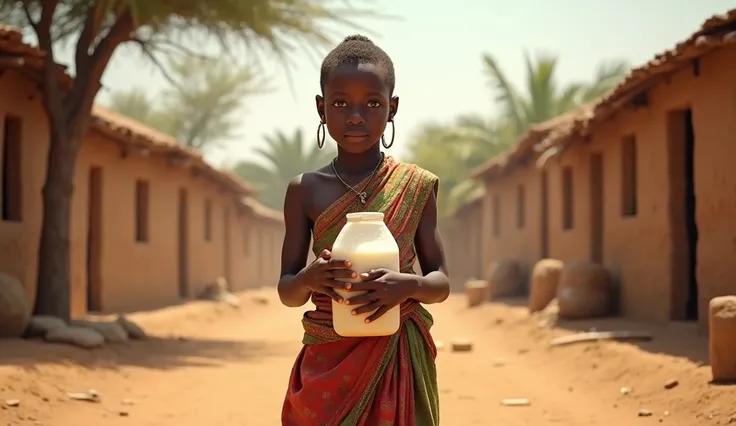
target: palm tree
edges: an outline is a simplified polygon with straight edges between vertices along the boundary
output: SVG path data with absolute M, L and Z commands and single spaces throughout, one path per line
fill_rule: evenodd
M 534 59 L 525 53 L 526 75 L 526 85 L 522 91 L 512 85 L 498 62 L 490 54 L 484 54 L 482 60 L 490 85 L 496 92 L 496 101 L 501 108 L 502 113 L 501 117 L 509 123 L 515 138 L 523 134 L 530 125 L 539 123 L 573 110 L 583 104 L 593 101 L 614 87 L 626 74 L 630 67 L 625 61 L 610 61 L 600 65 L 593 79 L 589 82 L 574 82 L 564 86 L 560 85 L 556 75 L 558 60 L 556 56 L 541 54 Z
M 492 87 L 497 92 L 496 101 L 501 108 L 501 116 L 490 119 L 477 115 L 466 115 L 457 118 L 454 123 L 443 126 L 434 124 L 425 126 L 417 133 L 410 143 L 411 160 L 437 174 L 442 179 L 439 213 L 441 218 L 451 216 L 457 208 L 483 191 L 482 185 L 468 177 L 468 170 L 501 153 L 514 144 L 530 125 L 542 122 L 572 110 L 599 97 L 612 88 L 624 77 L 628 69 L 627 63 L 620 61 L 613 61 L 602 64 L 591 83 L 572 83 L 565 86 L 559 85 L 556 77 L 557 57 L 541 54 L 534 60 L 525 54 L 527 76 L 525 90 L 520 90 L 512 85 L 500 66 L 491 55 L 485 54 L 483 58 L 484 67 Z
M 297 129 L 291 136 L 280 131 L 276 131 L 273 135 L 265 136 L 266 146 L 255 150 L 256 155 L 262 162 L 243 161 L 236 164 L 233 169 L 238 176 L 254 185 L 260 191 L 259 199 L 264 205 L 282 211 L 285 193 L 288 183 L 296 176 L 304 172 L 316 170 L 329 163 L 336 154 L 335 148 L 331 146 L 319 149 L 316 144 L 305 144 L 302 129 Z
M 476 166 L 486 158 L 496 155 L 506 149 L 500 131 L 491 121 L 482 119 L 477 116 L 462 116 L 450 123 L 426 123 L 411 137 L 409 145 L 410 161 L 433 172 L 441 178 L 438 209 L 440 219 L 449 216 L 466 200 L 476 195 L 483 189 L 475 181 L 468 179 L 468 170 Z
M 468 168 L 473 168 L 479 165 L 487 159 L 498 155 L 507 149 L 513 142 L 513 136 L 511 132 L 511 128 L 504 120 L 496 120 L 473 114 L 465 114 L 457 117 L 451 129 L 452 134 L 456 144 L 462 145 L 465 158 L 464 163 Z

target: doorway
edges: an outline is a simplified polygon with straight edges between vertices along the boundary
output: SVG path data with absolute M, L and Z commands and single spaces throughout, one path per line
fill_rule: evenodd
M 178 267 L 178 289 L 180 298 L 189 298 L 188 271 L 188 191 L 184 188 L 180 188 L 178 198 L 178 245 L 177 243 L 178 255 L 177 259 Z
M 231 242 L 230 223 L 231 219 L 230 214 L 230 209 L 226 207 L 223 210 L 224 214 L 223 223 L 223 245 L 224 243 L 223 252 L 223 272 L 228 286 L 228 290 L 232 290 L 233 286 L 231 272 Z
M 472 256 L 472 263 L 470 272 L 472 276 L 482 278 L 483 263 L 482 252 L 482 234 L 473 228 L 473 232 L 470 233 L 470 256 Z M 480 213 L 481 211 L 478 204 L 471 207 L 470 215 L 472 215 L 470 223 L 477 224 L 482 220 Z M 415 264 L 421 272 L 421 266 L 417 260 Z M 472 229 L 472 226 L 467 228 Z
M 86 289 L 87 309 L 88 312 L 98 312 L 102 310 L 101 283 L 101 251 L 102 215 L 102 171 L 101 167 L 92 166 L 89 171 L 88 182 L 88 197 L 87 204 L 88 208 L 87 239 L 86 267 L 87 277 Z
M 696 203 L 694 167 L 695 139 L 692 110 L 688 108 L 669 112 L 667 118 L 668 143 L 669 155 L 670 203 L 670 222 L 673 247 L 671 262 L 672 287 L 671 292 L 671 319 L 676 320 L 697 321 L 699 317 L 697 270 L 697 255 L 698 233 L 696 218 Z
M 2 207 L 2 221 L 19 222 L 23 220 L 22 208 L 23 202 L 23 171 L 21 166 L 23 162 L 22 153 L 23 133 L 22 135 L 23 121 L 19 118 L 6 116 L 4 120 L 4 130 L 2 142 L 2 174 L 1 178 L 2 182 L 2 202 L 0 203 Z
M 592 153 L 590 157 L 589 169 L 590 177 L 590 233 L 590 260 L 595 263 L 602 264 L 604 246 L 603 235 L 604 197 L 603 192 L 604 188 L 603 175 L 603 155 L 600 153 Z
M 540 220 L 541 220 L 540 228 L 541 232 L 540 245 L 540 257 L 543 259 L 548 257 L 549 251 L 549 230 L 548 226 L 549 220 L 548 216 L 549 214 L 549 208 L 548 193 L 549 189 L 548 178 L 548 174 L 546 170 L 541 170 L 541 198 L 540 202 L 541 208 Z
M 255 247 L 256 259 L 256 275 L 259 285 L 263 285 L 264 267 L 264 242 L 262 228 L 255 228 L 256 238 L 256 243 Z

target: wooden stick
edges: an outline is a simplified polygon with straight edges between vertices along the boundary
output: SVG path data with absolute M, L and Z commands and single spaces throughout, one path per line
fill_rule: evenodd
M 607 340 L 633 340 L 650 341 L 653 339 L 653 335 L 647 332 L 631 331 L 604 331 L 602 332 L 589 332 L 579 333 L 574 335 L 561 337 L 553 339 L 549 346 L 560 346 L 577 343 L 584 342 Z

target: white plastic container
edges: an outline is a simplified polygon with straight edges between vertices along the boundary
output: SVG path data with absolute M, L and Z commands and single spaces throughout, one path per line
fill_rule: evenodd
M 383 268 L 398 272 L 400 267 L 399 248 L 391 232 L 384 222 L 384 214 L 379 212 L 347 213 L 347 222 L 336 238 L 331 251 L 333 259 L 344 259 L 352 262 L 351 269 L 360 274 L 374 269 Z M 345 337 L 358 337 L 387 336 L 396 333 L 400 326 L 400 306 L 392 308 L 376 321 L 367 324 L 364 320 L 375 311 L 353 316 L 352 311 L 358 306 L 341 304 L 332 301 L 333 326 L 338 335 Z M 345 298 L 355 297 L 365 292 L 337 290 L 338 294 Z M 348 282 L 361 282 L 360 277 L 354 279 L 344 280 Z

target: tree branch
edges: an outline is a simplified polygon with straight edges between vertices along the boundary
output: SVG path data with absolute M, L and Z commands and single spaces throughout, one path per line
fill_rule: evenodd
M 95 2 L 89 7 L 82 31 L 77 42 L 75 57 L 75 62 L 78 64 L 84 62 L 85 58 L 89 54 L 89 50 L 95 37 L 99 30 L 100 19 L 99 14 L 99 6 L 102 2 Z
M 27 2 L 23 2 L 23 11 L 24 13 L 29 26 L 33 29 L 37 36 L 39 35 L 38 25 L 36 23 L 33 19 L 29 10 Z
M 41 15 L 38 21 L 34 21 L 29 8 L 31 3 L 27 0 L 23 2 L 23 11 L 29 24 L 36 34 L 39 39 L 39 46 L 42 50 L 46 50 L 51 47 L 51 27 L 53 23 L 53 17 L 60 0 L 43 0 L 40 5 L 41 9 Z M 47 44 L 42 44 L 41 38 L 42 34 L 44 37 L 44 42 Z
M 42 98 L 43 104 L 53 128 L 59 130 L 64 130 L 63 115 L 59 113 L 62 109 L 62 100 L 60 84 L 59 66 L 55 62 L 51 29 L 53 21 L 53 17 L 60 0 L 45 0 L 41 2 L 41 16 L 37 22 L 33 20 L 29 7 L 29 2 L 23 2 L 23 9 L 29 24 L 36 34 L 39 43 L 39 47 L 44 53 L 43 83 L 45 94 Z
M 115 50 L 122 43 L 131 40 L 133 29 L 133 21 L 130 10 L 126 10 L 117 19 L 106 34 L 97 45 L 92 55 L 87 54 L 82 56 L 82 62 L 76 62 L 77 75 L 71 90 L 67 96 L 66 101 L 67 108 L 65 117 L 68 123 L 77 119 L 79 115 L 91 111 L 95 96 L 101 86 L 101 77 Z
M 164 64 L 156 57 L 155 53 L 155 47 L 151 46 L 147 41 L 137 38 L 133 38 L 132 41 L 139 45 L 143 53 L 160 71 L 165 80 L 179 91 L 184 92 L 184 89 L 181 85 L 169 72 L 166 68 Z
M 38 27 L 44 31 L 48 31 L 49 35 L 49 41 L 51 36 L 51 27 L 53 23 L 53 18 L 57 7 L 59 3 L 59 0 L 43 0 L 41 4 L 42 9 L 41 14 L 40 20 L 38 22 Z
M 176 43 L 163 37 L 152 37 L 147 40 L 140 40 L 140 42 L 152 47 L 152 49 L 163 51 L 168 47 L 166 54 L 170 55 L 175 53 L 183 54 L 187 56 L 201 60 L 215 60 L 215 57 L 197 52 L 180 43 Z

